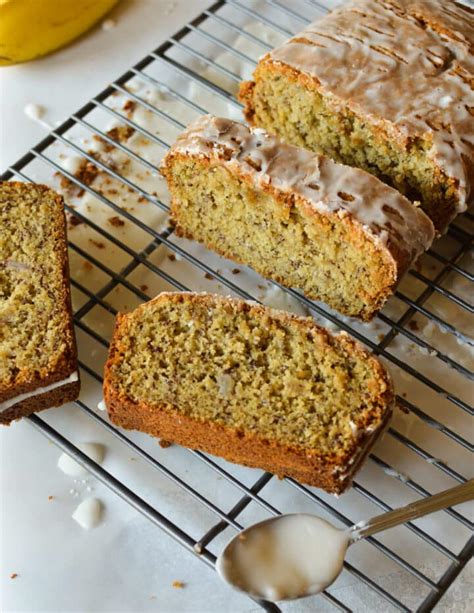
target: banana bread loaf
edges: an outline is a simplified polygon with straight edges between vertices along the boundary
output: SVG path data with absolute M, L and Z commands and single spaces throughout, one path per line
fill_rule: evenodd
M 14 182 L 1 182 L 0 190 L 0 423 L 7 425 L 14 420 L 53 406 L 58 406 L 78 397 L 80 387 L 71 308 L 64 205 L 61 197 L 45 186 Z
M 253 80 L 242 84 L 240 94 L 248 121 L 282 137 L 286 141 L 327 155 L 340 162 L 367 170 L 401 191 L 412 200 L 420 200 L 423 208 L 440 231 L 474 199 L 474 9 L 453 0 L 357 0 L 344 5 L 311 25 L 281 46 L 264 56 L 257 65 Z
M 237 463 L 260 468 L 338 493 L 348 487 L 355 471 L 391 415 L 393 396 L 391 380 L 381 364 L 346 334 L 334 335 L 317 326 L 311 318 L 304 318 L 239 300 L 212 295 L 185 293 L 164 293 L 130 313 L 118 316 L 104 374 L 104 396 L 111 421 L 118 426 L 141 431 L 191 448 L 203 450 Z
M 222 255 L 253 267 L 256 271 L 285 285 L 301 289 L 308 297 L 323 301 L 345 314 L 368 320 L 381 308 L 412 261 L 429 246 L 434 236 L 434 228 L 428 217 L 398 192 L 364 171 L 347 167 L 308 151 L 285 144 L 277 138 L 227 119 L 204 116 L 196 121 L 180 136 L 163 161 L 162 168 L 172 194 L 171 215 L 177 234 L 202 242 Z

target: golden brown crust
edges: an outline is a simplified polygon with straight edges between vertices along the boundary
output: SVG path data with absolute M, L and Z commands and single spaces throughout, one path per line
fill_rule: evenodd
M 316 77 L 299 71 L 292 67 L 281 62 L 274 61 L 269 53 L 260 59 L 254 72 L 252 81 L 241 82 L 239 86 L 238 99 L 244 105 L 243 114 L 246 120 L 251 126 L 260 127 L 255 117 L 256 113 L 254 102 L 254 90 L 258 81 L 265 80 L 267 74 L 279 74 L 294 83 L 309 91 L 313 91 L 326 97 L 334 98 L 335 107 L 345 104 L 321 89 L 321 85 Z M 402 150 L 407 146 L 406 139 L 401 131 L 394 131 L 389 121 L 378 121 L 373 130 L 383 139 L 395 141 Z M 438 231 L 443 231 L 451 221 L 454 215 L 452 208 L 438 208 L 430 211 L 429 215 Z M 452 190 L 458 191 L 458 180 L 452 177 L 446 178 Z M 474 166 L 467 166 L 470 180 L 473 180 Z M 442 168 L 437 167 L 437 176 L 444 174 Z M 369 116 L 366 120 L 370 123 Z
M 281 477 L 291 477 L 303 483 L 319 487 L 331 493 L 341 493 L 350 485 L 353 476 L 391 417 L 394 393 L 391 380 L 377 359 L 346 334 L 334 335 L 315 324 L 313 320 L 266 308 L 257 304 L 205 294 L 164 293 L 149 302 L 191 300 L 209 305 L 219 303 L 239 310 L 276 318 L 290 325 L 299 327 L 324 341 L 340 345 L 348 355 L 356 353 L 359 357 L 369 362 L 374 374 L 371 396 L 377 398 L 380 413 L 374 430 L 362 430 L 355 446 L 342 457 L 321 455 L 315 450 L 310 452 L 251 433 L 211 422 L 200 421 L 190 417 L 168 404 L 152 405 L 145 402 L 135 402 L 119 389 L 114 377 L 114 365 L 122 360 L 120 344 L 121 337 L 127 335 L 130 321 L 151 303 L 145 303 L 128 315 L 119 314 L 116 319 L 114 332 L 104 373 L 104 397 L 111 422 L 126 429 L 138 430 L 171 442 L 217 455 L 229 461 L 270 471 Z
M 41 196 L 47 194 L 54 202 L 55 212 L 51 219 L 52 229 L 55 240 L 55 244 L 61 263 L 61 290 L 57 298 L 57 304 L 61 305 L 64 324 L 63 330 L 65 349 L 57 355 L 53 356 L 48 370 L 19 369 L 13 381 L 0 381 L 0 403 L 22 394 L 32 392 L 36 389 L 45 387 L 68 378 L 73 373 L 78 371 L 77 356 L 77 351 L 72 312 L 70 281 L 64 201 L 62 197 L 45 185 L 16 182 L 0 182 L 0 189 L 10 189 L 18 198 L 23 194 L 30 194 L 32 189 Z M 38 397 L 32 397 L 14 406 L 0 414 L 0 423 L 4 424 L 8 423 L 8 415 L 13 415 L 9 421 L 35 412 L 34 405 L 38 401 L 38 411 L 49 407 L 73 400 L 79 396 L 80 384 L 79 380 L 53 390 Z
M 141 431 L 169 442 L 175 443 L 191 449 L 197 449 L 223 458 L 231 462 L 268 471 L 281 478 L 288 477 L 305 484 L 323 489 L 329 493 L 340 494 L 350 486 L 352 479 L 376 440 L 385 423 L 376 431 L 360 440 L 360 449 L 364 451 L 346 472 L 338 472 L 337 466 L 326 462 L 317 456 L 311 457 L 298 450 L 258 437 L 254 434 L 242 432 L 213 423 L 200 422 L 185 415 L 168 405 L 154 406 L 135 402 L 121 395 L 107 382 L 104 386 L 104 396 L 111 421 L 116 425 L 124 429 Z M 387 412 L 385 422 L 391 417 Z

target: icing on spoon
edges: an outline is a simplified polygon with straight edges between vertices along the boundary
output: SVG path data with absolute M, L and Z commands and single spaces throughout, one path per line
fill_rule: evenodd
M 256 524 L 241 532 L 229 542 L 217 560 L 216 569 L 220 576 L 238 590 L 243 591 L 256 598 L 274 601 L 294 599 L 319 593 L 333 583 L 342 570 L 347 548 L 353 543 L 368 536 L 433 512 L 474 498 L 474 479 L 464 484 L 373 518 L 344 530 L 340 530 L 328 522 L 314 515 L 304 514 L 282 515 Z

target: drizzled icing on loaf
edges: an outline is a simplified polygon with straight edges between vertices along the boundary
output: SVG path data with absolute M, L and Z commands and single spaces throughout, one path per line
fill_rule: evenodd
M 236 172 L 250 176 L 256 187 L 271 186 L 287 194 L 294 194 L 303 198 L 321 214 L 336 214 L 341 218 L 350 215 L 375 241 L 388 247 L 395 246 L 412 260 L 428 248 L 434 237 L 433 224 L 427 216 L 398 192 L 364 171 L 339 164 L 325 157 L 297 147 L 289 145 L 259 129 L 253 129 L 232 120 L 207 115 L 197 119 L 179 137 L 168 154 L 179 153 L 210 158 Z
M 459 183 L 459 199 L 458 212 L 465 210 L 473 195 L 474 171 L 474 11 L 451 0 L 358 0 L 349 3 L 310 25 L 303 31 L 269 54 L 264 60 L 283 64 L 314 78 L 323 92 L 344 101 L 356 114 L 367 116 L 405 146 L 415 139 L 420 138 L 427 141 L 430 155 L 447 175 Z

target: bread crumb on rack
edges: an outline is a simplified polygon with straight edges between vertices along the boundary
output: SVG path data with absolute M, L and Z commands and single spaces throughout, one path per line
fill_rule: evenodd
M 103 249 L 105 248 L 105 244 L 103 242 L 95 240 L 91 238 L 89 238 L 89 242 L 93 245 L 99 249 Z
M 112 226 L 117 227 L 123 227 L 125 224 L 124 220 L 120 219 L 118 216 L 115 216 L 108 218 L 108 221 Z

